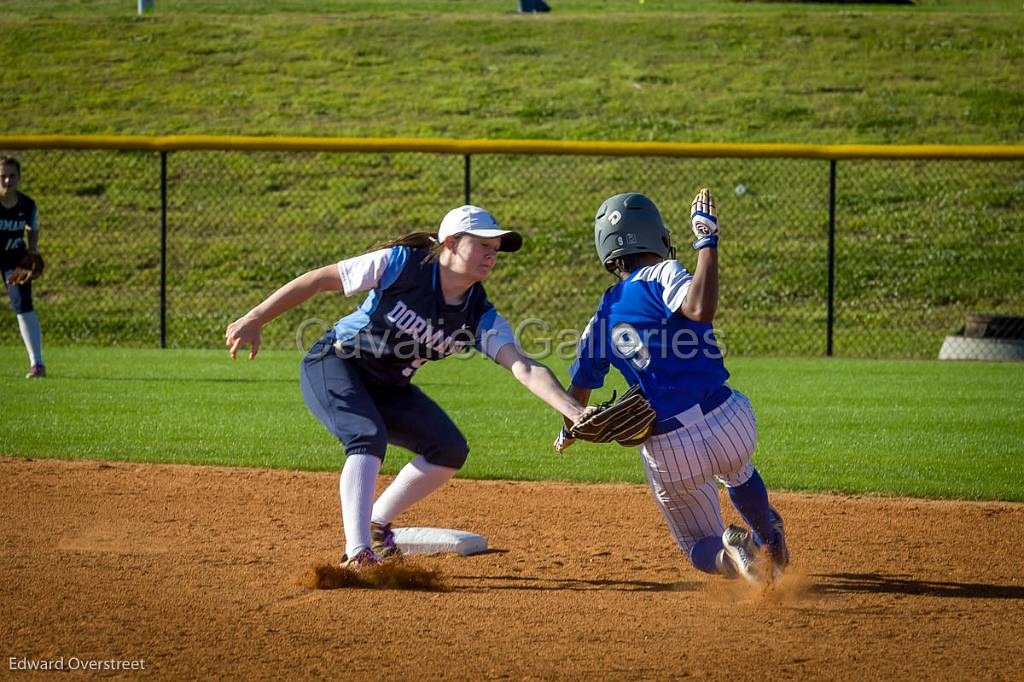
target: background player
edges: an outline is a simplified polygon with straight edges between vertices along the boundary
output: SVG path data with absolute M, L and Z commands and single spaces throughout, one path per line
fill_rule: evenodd
M 18 191 L 21 170 L 20 163 L 15 157 L 0 157 L 0 271 L 12 306 L 16 314 L 21 335 L 29 355 L 30 368 L 25 378 L 40 378 L 46 376 L 42 355 L 41 328 L 33 305 L 31 282 L 8 282 L 17 265 L 28 252 L 38 253 L 39 224 L 35 200 Z
M 640 451 L 650 487 L 676 541 L 698 570 L 760 581 L 776 576 L 788 562 L 782 519 L 769 505 L 765 484 L 750 461 L 756 442 L 756 420 L 748 397 L 726 385 L 728 375 L 712 327 L 718 301 L 718 228 L 715 202 L 704 187 L 693 202 L 691 218 L 698 258 L 693 276 L 675 259 L 669 233 L 654 202 L 638 193 L 618 194 L 604 201 L 595 218 L 595 243 L 601 263 L 620 280 L 606 291 L 579 344 L 576 361 L 570 366 L 571 394 L 586 405 L 592 389 L 602 386 L 610 364 L 621 372 L 631 386 L 638 384 L 656 411 L 657 420 Z M 740 526 L 723 527 L 716 478 L 724 483 L 732 502 L 754 533 Z M 564 428 L 554 447 L 561 452 L 572 443 Z M 767 548 L 771 562 L 756 561 L 758 545 Z
M 417 232 L 390 243 L 382 249 L 308 272 L 285 285 L 225 330 L 233 359 L 241 346 L 251 345 L 250 360 L 257 354 L 262 326 L 319 292 L 370 293 L 358 310 L 340 320 L 312 348 L 301 363 L 301 390 L 310 411 L 344 444 L 346 458 L 339 482 L 346 549 L 341 562 L 350 566 L 366 566 L 398 553 L 390 525 L 403 511 L 448 481 L 465 462 L 469 449 L 465 439 L 448 415 L 410 380 L 418 368 L 427 361 L 440 359 L 473 346 L 510 371 L 525 387 L 573 422 L 583 413 L 583 407 L 566 393 L 549 369 L 521 354 L 510 326 L 489 301 L 481 283 L 493 269 L 499 251 L 516 252 L 523 241 L 518 233 L 502 229 L 488 212 L 468 204 L 447 213 L 436 236 Z M 417 454 L 374 503 L 375 482 L 389 441 Z

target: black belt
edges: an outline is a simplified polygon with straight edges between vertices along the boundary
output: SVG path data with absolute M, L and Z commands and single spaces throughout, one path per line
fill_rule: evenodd
M 732 389 L 727 385 L 724 384 L 714 391 L 705 399 L 697 403 L 700 407 L 703 414 L 706 415 L 722 405 L 732 394 Z M 655 423 L 652 429 L 651 435 L 660 435 L 688 425 L 674 416 L 669 418 Z

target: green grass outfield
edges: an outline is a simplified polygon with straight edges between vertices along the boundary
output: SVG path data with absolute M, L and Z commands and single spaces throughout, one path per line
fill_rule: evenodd
M 1024 500 L 1024 364 L 964 363 L 735 358 L 729 361 L 733 385 L 750 395 L 758 412 L 760 440 L 755 462 L 774 489 L 879 493 L 919 497 Z M 23 381 L 24 349 L 4 346 L 0 350 L 0 381 L 4 382 L 5 415 L 0 425 L 0 453 L 19 456 L 188 463 L 337 471 L 342 463 L 341 447 L 307 411 L 299 394 L 296 352 L 266 351 L 255 362 L 229 360 L 225 351 L 46 348 L 49 377 L 41 381 Z M 470 478 L 644 482 L 636 449 L 579 444 L 560 457 L 549 448 L 560 420 L 497 365 L 479 357 L 432 363 L 420 371 L 417 382 L 450 412 L 471 441 L 471 458 L 460 475 Z M 384 471 L 394 473 L 410 456 L 402 450 L 390 452 Z M 594 394 L 603 400 L 614 383 Z M 552 363 L 564 378 L 565 364 Z

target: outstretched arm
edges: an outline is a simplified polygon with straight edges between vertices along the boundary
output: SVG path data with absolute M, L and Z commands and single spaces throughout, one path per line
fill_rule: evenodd
M 337 264 L 332 264 L 306 273 L 281 287 L 245 315 L 229 325 L 225 333 L 226 344 L 230 349 L 231 358 L 235 359 L 239 349 L 246 345 L 250 346 L 249 360 L 253 359 L 259 350 L 260 342 L 260 331 L 263 326 L 282 314 L 301 304 L 317 293 L 330 291 L 341 292 L 342 284 Z
M 564 418 L 564 424 L 560 432 L 553 443 L 554 450 L 560 454 L 575 443 L 575 439 L 569 435 L 569 428 L 573 426 L 574 422 Z M 575 385 L 571 385 L 568 391 L 569 395 L 578 402 L 585 407 L 588 403 L 591 392 L 590 388 L 582 388 Z
M 516 379 L 535 395 L 560 413 L 571 423 L 575 423 L 584 411 L 584 405 L 571 394 L 566 392 L 548 367 L 523 355 L 515 344 L 508 343 L 499 350 L 495 357 L 496 362 L 511 372 Z
M 586 407 L 588 403 L 592 390 L 588 388 L 582 388 L 575 385 L 571 385 L 568 392 L 571 397 L 583 406 Z M 565 426 L 571 426 L 571 423 L 567 422 Z

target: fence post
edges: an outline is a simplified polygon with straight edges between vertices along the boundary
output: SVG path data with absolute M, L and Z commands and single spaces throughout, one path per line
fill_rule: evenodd
M 471 203 L 471 168 L 470 155 L 466 154 L 464 157 L 464 203 L 467 205 Z
M 160 210 L 160 348 L 166 348 L 166 320 L 167 298 L 166 294 L 167 278 L 167 151 L 161 151 L 160 155 L 161 163 L 160 186 L 161 205 Z
M 828 232 L 828 243 L 827 308 L 826 356 L 831 357 L 833 353 L 834 307 L 835 259 L 835 216 L 836 194 L 836 162 L 833 158 L 830 162 L 829 171 L 829 209 Z

